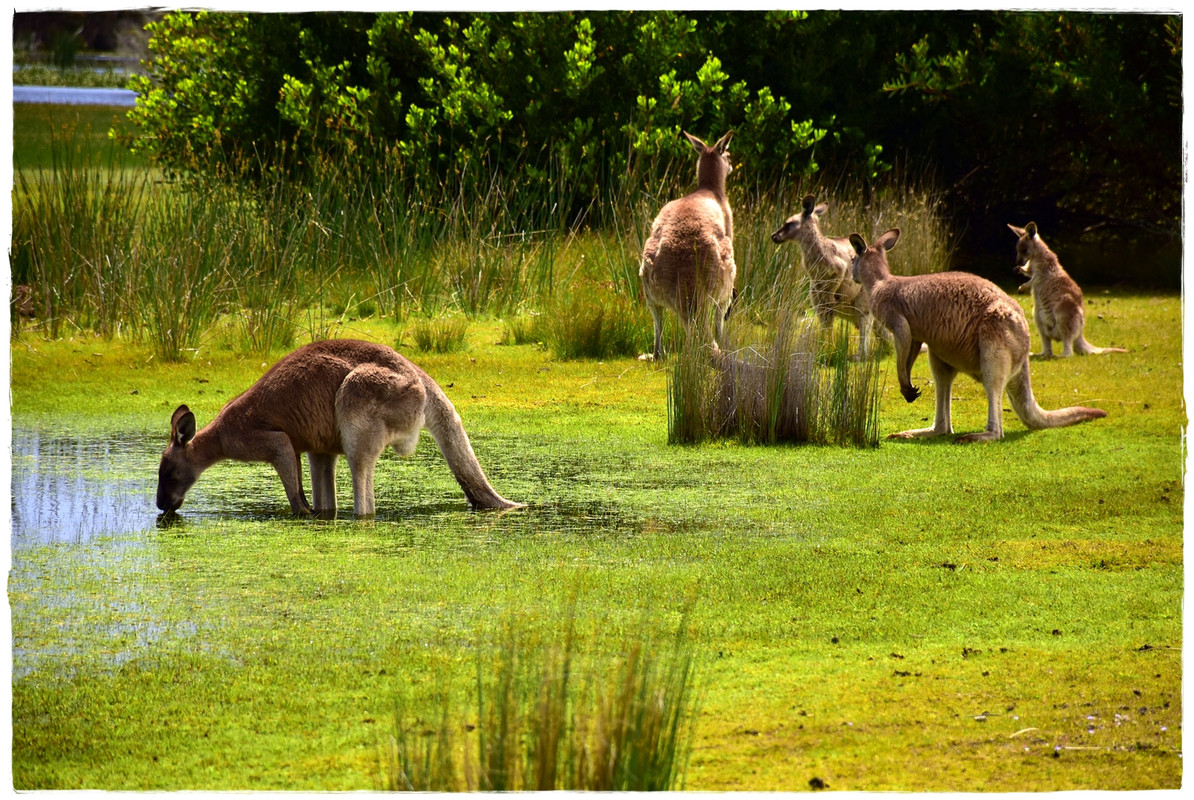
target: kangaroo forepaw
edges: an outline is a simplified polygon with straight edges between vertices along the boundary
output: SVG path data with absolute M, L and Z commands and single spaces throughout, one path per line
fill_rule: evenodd
M 906 386 L 901 386 L 901 392 L 905 400 L 910 403 L 916 400 L 921 394 L 920 389 L 910 384 Z

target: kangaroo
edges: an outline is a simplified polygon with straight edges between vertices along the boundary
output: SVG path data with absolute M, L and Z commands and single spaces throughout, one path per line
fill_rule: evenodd
M 888 438 L 916 438 L 951 434 L 951 386 L 958 372 L 966 373 L 984 384 L 988 400 L 987 430 L 960 436 L 956 442 L 985 442 L 1003 438 L 1002 399 L 1005 389 L 1015 413 L 1029 429 L 1060 427 L 1106 416 L 1105 410 L 1075 406 L 1049 412 L 1041 408 L 1033 397 L 1029 373 L 1030 338 L 1026 315 L 1020 305 L 990 281 L 959 271 L 907 277 L 891 275 L 885 254 L 894 247 L 900 235 L 899 229 L 890 229 L 869 246 L 859 234 L 851 234 L 850 241 L 857 255 L 853 265 L 853 278 L 862 285 L 873 313 L 894 335 L 896 364 L 901 393 L 909 403 L 921 395 L 909 377 L 922 343 L 926 344 L 936 393 L 936 407 L 933 427 L 891 434 Z
M 1128 351 L 1114 347 L 1095 347 L 1086 341 L 1083 334 L 1085 319 L 1083 293 L 1077 284 L 1062 267 L 1056 255 L 1040 237 L 1035 223 L 1030 221 L 1025 228 L 1007 225 L 1018 237 L 1016 263 L 1017 271 L 1030 279 L 1019 287 L 1019 292 L 1032 292 L 1034 320 L 1042 340 L 1042 350 L 1039 356 L 1043 358 L 1053 358 L 1053 339 L 1062 343 L 1062 357 L 1069 357 L 1075 352 L 1084 355 Z
M 641 358 L 662 359 L 662 311 L 669 308 L 687 326 L 712 303 L 717 310 L 713 320 L 713 347 L 724 341 L 724 325 L 736 292 L 734 286 L 736 271 L 733 250 L 733 219 L 725 188 L 726 178 L 732 170 L 728 149 L 733 131 L 727 133 L 711 147 L 690 133 L 683 134 L 699 155 L 697 170 L 697 190 L 666 204 L 654 220 L 642 254 L 640 274 L 644 295 L 654 322 L 654 352 Z
M 777 244 L 795 240 L 800 246 L 805 268 L 810 280 L 810 299 L 815 312 L 824 327 L 831 326 L 835 314 L 844 317 L 857 327 L 860 333 L 860 357 L 865 358 L 868 352 L 872 320 L 869 305 L 860 285 L 852 278 L 851 267 L 855 254 L 848 237 L 828 237 L 821 232 L 819 219 L 829 207 L 825 202 L 817 206 L 815 195 L 809 194 L 804 197 L 801 212 L 788 218 L 783 225 L 772 234 L 771 239 Z
M 214 420 L 197 432 L 195 415 L 183 404 L 171 416 L 171 439 L 161 458 L 156 504 L 164 512 L 175 512 L 203 471 L 223 459 L 272 463 L 280 478 L 294 514 L 330 514 L 336 510 L 335 469 L 338 454 L 346 455 L 352 476 L 355 514 L 362 517 L 375 514 L 374 467 L 383 449 L 391 444 L 399 455 L 413 454 L 422 428 L 429 430 L 471 505 L 479 509 L 507 509 L 521 506 L 501 497 L 490 485 L 477 460 L 457 412 L 439 386 L 424 371 L 387 346 L 357 340 L 330 340 L 309 344 L 280 359 L 250 389 L 227 403 Z M 311 474 L 314 508 L 306 500 L 298 454 L 307 453 Z

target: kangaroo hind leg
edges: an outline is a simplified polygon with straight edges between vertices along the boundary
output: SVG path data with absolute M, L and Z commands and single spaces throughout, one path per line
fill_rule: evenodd
M 891 439 L 928 438 L 952 433 L 951 406 L 952 383 L 954 382 L 957 372 L 955 368 L 933 354 L 930 349 L 929 354 L 930 367 L 935 387 L 935 414 L 933 426 L 929 428 L 909 430 L 889 435 Z M 910 362 L 919 351 L 919 343 L 915 343 L 917 348 L 911 352 Z
M 349 372 L 336 394 L 336 412 L 341 441 L 352 476 L 354 496 L 354 513 L 359 516 L 370 516 L 375 513 L 374 476 L 376 463 L 385 447 L 393 444 L 401 455 L 408 455 L 414 451 L 424 420 L 426 391 L 418 375 L 413 372 L 399 372 L 376 364 L 364 364 Z
M 957 438 L 955 443 L 971 443 L 995 441 L 1003 438 L 1002 415 L 1002 406 L 1003 396 L 1012 373 L 1011 355 L 1005 348 L 989 348 L 983 352 L 981 363 L 982 373 L 982 382 L 987 395 L 988 407 L 988 421 L 985 431 L 963 435 Z

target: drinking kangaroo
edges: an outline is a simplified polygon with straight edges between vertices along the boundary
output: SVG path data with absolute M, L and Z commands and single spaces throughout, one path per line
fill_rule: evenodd
M 1020 305 L 992 283 L 969 273 L 951 272 L 905 277 L 890 274 L 886 253 L 894 247 L 900 235 L 899 229 L 890 229 L 869 246 L 859 234 L 851 234 L 850 241 L 857 254 L 853 268 L 854 277 L 862 286 L 873 313 L 894 335 L 896 365 L 902 395 L 910 403 L 921 394 L 911 383 L 910 372 L 924 342 L 927 346 L 936 395 L 936 407 L 933 427 L 892 434 L 889 438 L 930 437 L 952 433 L 951 412 L 951 386 L 958 372 L 966 373 L 983 383 L 988 399 L 987 430 L 958 437 L 957 442 L 993 441 L 1003 437 L 1002 398 L 1005 390 L 1016 414 L 1029 429 L 1060 427 L 1106 416 L 1105 410 L 1075 406 L 1053 411 L 1042 410 L 1033 397 L 1029 373 L 1030 340 L 1027 319 Z
M 642 255 L 640 274 L 644 295 L 654 321 L 654 348 L 650 358 L 662 358 L 662 313 L 665 308 L 675 312 L 687 328 L 696 316 L 715 306 L 713 347 L 724 340 L 724 323 L 735 295 L 734 284 L 736 273 L 733 250 L 733 220 L 725 189 L 726 179 L 731 170 L 728 147 L 733 131 L 727 133 L 712 146 L 689 134 L 683 134 L 699 154 L 697 170 L 698 189 L 683 197 L 667 203 L 655 218 Z
M 1085 315 L 1083 293 L 1077 284 L 1062 267 L 1056 255 L 1040 237 L 1035 223 L 1030 221 L 1025 228 L 1007 225 L 1019 237 L 1017 245 L 1016 269 L 1030 279 L 1019 287 L 1020 292 L 1031 291 L 1033 300 L 1033 314 L 1042 343 L 1041 357 L 1049 358 L 1053 357 L 1052 342 L 1056 340 L 1062 343 L 1062 357 L 1069 357 L 1074 352 L 1085 355 L 1127 351 L 1122 348 L 1109 347 L 1105 348 L 1095 347 L 1084 339 Z
M 194 414 L 183 404 L 171 418 L 171 441 L 162 454 L 156 503 L 163 512 L 176 511 L 203 471 L 224 459 L 268 462 L 276 469 L 294 513 L 330 513 L 336 510 L 335 468 L 338 455 L 346 454 L 353 481 L 354 512 L 362 517 L 374 514 L 374 467 L 384 448 L 391 445 L 400 456 L 413 454 L 422 428 L 430 432 L 473 508 L 506 509 L 520 506 L 501 497 L 490 485 L 477 460 L 457 412 L 439 386 L 424 371 L 387 346 L 355 340 L 332 340 L 308 344 L 281 359 L 247 391 L 230 401 L 210 424 L 197 432 Z M 314 508 L 306 500 L 298 454 L 307 453 L 311 474 Z
M 805 269 L 810 281 L 810 298 L 813 308 L 823 327 L 830 327 L 835 314 L 844 317 L 857 327 L 860 333 L 860 357 L 865 357 L 868 352 L 872 320 L 868 303 L 860 285 L 853 279 L 851 266 L 855 254 L 848 237 L 829 237 L 821 232 L 819 219 L 829 207 L 826 203 L 816 205 L 815 196 L 810 194 L 804 197 L 801 212 L 788 218 L 785 223 L 770 236 L 776 244 L 792 241 L 799 243 Z

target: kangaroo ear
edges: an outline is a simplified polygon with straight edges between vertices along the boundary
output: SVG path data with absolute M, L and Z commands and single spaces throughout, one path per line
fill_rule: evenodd
M 707 147 L 703 140 L 686 132 L 682 132 L 683 134 L 694 149 L 699 153 L 703 153 Z
M 858 255 L 860 256 L 864 254 L 868 248 L 866 243 L 862 236 L 857 233 L 851 233 L 849 236 L 849 240 Z
M 1013 233 L 1019 237 L 1023 237 L 1026 233 L 1025 229 L 1014 226 L 1009 223 L 1008 226 Z
M 875 247 L 881 247 L 885 250 L 889 251 L 894 248 L 901 234 L 900 229 L 894 228 L 884 233 L 875 243 Z
M 802 211 L 805 217 L 813 215 L 816 200 L 815 195 L 809 194 L 803 198 L 802 205 Z
M 1029 238 L 1033 239 L 1037 238 L 1038 234 L 1037 226 L 1035 222 L 1029 222 L 1025 228 L 1025 233 Z
M 185 404 L 179 406 L 171 417 L 171 441 L 179 446 L 185 446 L 194 437 L 196 430 L 196 421 L 194 415 Z
M 823 203 L 816 206 L 813 210 L 813 215 L 819 217 L 823 215 L 827 211 L 828 207 L 828 203 Z
M 714 147 L 719 153 L 723 154 L 727 151 L 729 143 L 733 135 L 733 131 L 731 130 L 718 140 Z

